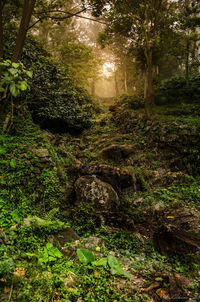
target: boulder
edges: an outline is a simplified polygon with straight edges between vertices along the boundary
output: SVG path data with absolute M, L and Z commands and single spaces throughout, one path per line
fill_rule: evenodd
M 157 248 L 163 255 L 167 256 L 176 255 L 180 255 L 184 256 L 188 254 L 193 253 L 199 255 L 200 247 L 200 213 L 188 207 L 185 207 L 180 209 L 174 210 L 173 213 L 166 214 L 164 219 L 159 228 L 154 234 L 154 243 Z
M 40 158 L 50 157 L 48 149 L 36 149 L 32 150 L 33 153 Z
M 80 238 L 76 232 L 71 228 L 69 227 L 55 233 L 49 237 L 49 240 L 53 242 L 58 248 L 62 248 L 64 247 L 66 243 L 70 243 L 74 242 L 78 240 L 80 240 Z
M 84 242 L 85 248 L 87 248 L 91 249 L 97 247 L 101 247 L 103 245 L 104 241 L 102 238 L 94 237 L 89 237 L 85 239 Z
M 132 146 L 128 145 L 117 145 L 113 144 L 103 149 L 99 154 L 99 156 L 104 158 L 106 159 L 110 159 L 116 162 L 120 162 L 129 160 L 132 156 L 134 152 Z
M 120 202 L 119 203 L 119 199 L 118 195 L 111 185 L 107 183 L 102 181 L 95 176 L 85 176 L 78 178 L 78 179 L 75 183 L 75 187 L 76 199 L 78 203 L 85 202 L 93 202 L 96 209 L 101 210 L 107 210 L 118 207 Z
M 132 190 L 136 191 L 136 183 L 135 176 L 133 172 L 126 169 L 121 169 L 113 166 L 102 164 L 99 165 L 89 166 L 88 165 L 83 167 L 82 170 L 82 174 L 87 175 L 94 175 L 98 177 L 101 181 L 108 183 L 112 186 L 117 193 L 121 193 L 125 192 Z
M 33 149 L 29 150 L 32 151 L 40 160 L 40 168 L 53 167 L 54 165 L 50 155 L 48 149 Z

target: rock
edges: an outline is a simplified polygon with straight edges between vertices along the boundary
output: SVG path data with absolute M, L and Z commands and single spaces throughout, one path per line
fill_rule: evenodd
M 102 246 L 104 242 L 102 238 L 94 237 L 87 237 L 89 238 L 85 239 L 85 247 L 88 248 L 100 247 Z
M 180 209 L 175 210 L 171 213 L 165 215 L 166 217 L 157 230 L 154 234 L 154 243 L 156 247 L 163 255 L 167 256 L 174 255 L 180 255 L 185 256 L 190 253 L 195 253 L 198 257 L 198 253 L 200 249 L 200 213 L 188 207 L 185 207 Z
M 108 165 L 102 164 L 99 165 L 89 166 L 88 165 L 83 167 L 82 170 L 82 174 L 87 175 L 94 175 L 98 177 L 101 181 L 108 183 L 112 186 L 117 193 L 121 193 L 126 192 L 132 190 L 136 191 L 136 182 L 134 173 L 132 171 L 128 171 L 128 169 L 120 169 L 116 167 Z
M 133 220 L 126 214 L 120 211 L 116 211 L 116 208 L 115 211 L 110 211 L 112 210 L 107 211 L 103 211 L 99 212 L 99 215 L 101 219 L 101 224 L 104 225 L 111 226 L 117 228 L 119 228 L 131 231 L 135 231 L 135 225 Z M 98 215 L 98 212 L 97 213 Z
M 154 205 L 152 207 L 154 211 L 159 212 L 164 211 L 166 207 L 164 203 L 160 202 L 158 203 L 157 203 Z
M 10 240 L 10 239 L 1 228 L 0 231 L 0 246 L 2 244 L 6 244 L 4 245 L 9 244 Z
M 35 155 L 39 157 L 40 161 L 40 169 L 48 167 L 53 167 L 54 165 L 54 164 L 50 156 L 48 149 L 31 149 L 31 150 Z
M 83 165 L 81 161 L 77 160 L 74 163 L 67 168 L 67 174 L 71 176 L 69 177 L 73 177 L 77 176 L 75 177 L 82 175 L 82 173 Z
M 104 158 L 106 159 L 110 159 L 117 162 L 125 161 L 129 159 L 133 155 L 134 151 L 132 147 L 133 146 L 127 145 L 115 145 L 113 144 L 108 147 L 104 148 L 99 154 L 99 156 Z
M 32 150 L 33 153 L 40 158 L 50 157 L 48 149 L 36 149 Z
M 32 217 L 24 218 L 23 223 L 24 226 L 29 227 L 42 227 L 44 226 L 49 225 L 49 221 L 47 221 L 36 216 Z
M 61 248 L 61 251 L 64 256 L 71 258 L 77 258 L 77 249 L 81 247 L 81 242 L 78 240 L 74 242 L 73 245 L 68 246 L 64 247 Z
M 135 200 L 134 199 L 133 205 L 135 206 L 139 206 L 144 203 L 145 199 L 144 201 L 144 198 L 139 198 Z
M 65 228 L 65 229 L 55 233 L 53 235 L 49 236 L 49 240 L 55 244 L 58 248 L 62 248 L 64 247 L 66 243 L 70 243 L 75 241 L 80 240 L 80 238 L 76 232 L 71 228 Z
M 67 276 L 67 278 L 64 283 L 66 289 L 73 287 L 73 284 L 74 286 L 76 280 L 76 276 L 73 272 L 69 272 Z
M 119 198 L 116 192 L 112 187 L 110 184 L 101 181 L 101 180 L 94 176 L 83 176 L 78 179 L 75 183 L 75 187 L 76 197 L 78 203 L 83 202 L 89 202 L 89 203 L 93 202 L 96 209 L 108 210 L 114 208 L 118 207 L 120 203 Z

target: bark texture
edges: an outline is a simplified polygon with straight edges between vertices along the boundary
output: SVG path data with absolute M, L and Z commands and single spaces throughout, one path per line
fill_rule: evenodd
M 20 59 L 25 41 L 26 36 L 29 26 L 29 25 L 34 8 L 36 1 L 37 0 L 24 0 L 24 4 L 23 8 L 21 21 L 16 42 L 13 53 L 12 60 L 13 62 L 17 62 Z
M 2 0 L 0 0 L 0 61 L 3 57 L 3 4 Z

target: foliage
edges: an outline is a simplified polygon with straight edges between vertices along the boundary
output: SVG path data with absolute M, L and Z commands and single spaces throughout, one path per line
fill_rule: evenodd
M 117 106 L 123 106 L 124 108 L 133 109 L 133 110 L 137 109 L 144 108 L 144 105 L 145 101 L 142 95 L 131 95 L 123 94 L 117 99 L 116 104 L 117 102 Z
M 77 252 L 78 257 L 81 263 L 84 263 L 82 264 L 86 265 L 94 261 L 95 259 L 94 254 L 88 250 L 86 249 L 78 249 Z
M 93 261 L 95 260 L 94 254 L 90 251 L 85 249 L 78 249 L 77 252 L 80 262 L 86 265 L 90 263 L 94 266 L 100 267 L 109 268 L 111 274 L 114 275 L 122 275 L 130 279 L 132 279 L 132 275 L 127 271 L 123 270 L 122 265 L 113 255 L 108 255 L 107 257 L 101 258 L 97 261 Z
M 9 60 L 4 60 L 6 61 L 0 62 L 1 75 L 0 88 L 0 92 L 4 92 L 8 90 L 11 94 L 13 97 L 17 97 L 20 93 L 20 92 L 25 91 L 30 88 L 27 81 L 28 78 L 32 78 L 32 72 L 27 70 L 26 69 L 22 62 L 17 63 L 13 63 Z
M 50 242 L 48 242 L 44 248 L 39 251 L 38 256 L 38 265 L 42 265 L 44 266 L 48 264 L 49 263 L 54 262 L 59 259 L 63 257 L 62 253 L 60 252 L 58 248 L 54 247 L 52 243 Z
M 0 135 L 0 142 L 1 149 L 0 160 L 0 183 L 1 187 L 0 194 L 0 203 L 1 211 L 0 226 L 3 227 L 6 225 L 13 225 L 20 222 L 19 221 L 27 216 L 40 215 L 46 212 L 46 213 L 58 204 L 60 193 L 60 188 L 57 175 L 57 170 L 53 168 L 44 168 L 40 170 L 40 159 L 30 151 L 30 146 L 36 146 L 38 139 L 42 145 L 44 142 L 41 138 L 40 132 L 32 126 L 28 134 L 28 125 L 23 125 L 23 131 L 27 131 L 25 136 L 24 132 L 17 137 L 15 137 L 8 135 Z
M 92 47 L 88 46 L 84 43 L 78 42 L 74 39 L 72 39 L 68 41 L 65 40 L 62 44 L 59 50 L 59 59 L 66 68 L 68 74 L 69 74 L 74 78 L 76 83 L 79 85 L 85 85 L 89 84 L 88 80 L 93 79 L 98 76 L 97 75 L 98 69 L 98 65 L 100 64 L 100 60 L 96 59 Z
M 156 91 L 156 102 L 159 106 L 159 104 L 163 104 L 175 102 L 181 102 L 185 101 L 190 103 L 199 101 L 200 95 L 200 74 L 198 73 L 193 73 L 189 79 L 189 87 L 187 87 L 187 85 L 186 81 L 184 77 L 173 77 L 169 79 L 161 81 L 161 83 L 157 86 Z
M 36 39 L 31 35 L 27 37 L 22 56 L 22 61 L 26 66 L 32 70 L 34 75 L 31 82 L 31 92 L 22 94 L 20 101 L 24 101 L 25 98 L 31 111 L 34 121 L 38 123 L 45 128 L 60 132 L 66 132 L 70 130 L 80 131 L 90 126 L 91 122 L 91 117 L 95 109 L 95 107 L 88 93 L 82 88 L 75 85 L 71 74 L 66 74 L 65 70 L 55 62 L 51 56 Z M 7 38 L 5 42 L 5 57 L 8 58 L 12 50 L 12 42 L 15 36 L 15 27 L 11 24 L 6 28 Z

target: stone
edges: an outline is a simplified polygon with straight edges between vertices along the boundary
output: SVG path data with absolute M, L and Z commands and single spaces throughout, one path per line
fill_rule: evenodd
M 49 225 L 49 221 L 47 221 L 36 216 L 32 217 L 24 218 L 23 223 L 24 226 L 29 227 L 43 227 Z
M 154 205 L 152 207 L 154 211 L 159 212 L 164 211 L 166 208 L 165 204 L 161 202 L 157 203 Z
M 102 164 L 98 165 L 91 166 L 87 165 L 82 168 L 82 174 L 87 175 L 94 175 L 98 177 L 101 181 L 108 183 L 112 186 L 117 193 L 121 193 L 125 192 L 126 193 L 131 190 L 136 191 L 136 181 L 134 173 L 132 171 L 128 171 L 128 169 L 121 169 L 113 166 Z
M 155 232 L 153 237 L 154 239 L 154 243 L 156 247 L 162 254 L 166 256 L 177 255 L 185 256 L 191 253 L 196 254 L 198 258 L 198 253 L 200 249 L 200 213 L 188 207 L 183 207 L 165 215 L 165 217 L 162 222 L 159 223 L 159 228 Z
M 77 258 L 77 249 L 81 247 L 81 242 L 78 240 L 74 242 L 73 245 L 63 247 L 60 249 L 63 255 L 72 259 L 75 258 Z
M 113 144 L 103 149 L 99 154 L 100 157 L 102 157 L 106 159 L 110 159 L 117 162 L 125 161 L 129 159 L 133 155 L 134 151 L 132 147 L 133 146 L 127 145 L 117 145 Z
M 103 245 L 104 241 L 102 238 L 94 237 L 87 237 L 89 238 L 85 239 L 85 248 L 93 248 L 99 246 L 97 247 L 101 247 Z
M 64 247 L 66 243 L 70 243 L 74 242 L 78 240 L 80 240 L 80 238 L 76 232 L 71 228 L 69 227 L 57 232 L 52 235 L 49 236 L 49 240 L 55 244 L 58 248 L 62 248 Z
M 82 174 L 83 165 L 81 161 L 77 160 L 67 168 L 67 174 L 71 176 L 69 177 L 74 177 L 81 176 Z
M 1 229 L 0 230 L 0 246 L 2 244 L 6 244 L 4 245 L 9 244 L 10 240 L 11 239 L 7 236 L 9 235 L 6 235 L 4 231 Z
M 135 200 L 134 199 L 133 205 L 135 206 L 139 206 L 143 204 L 145 200 L 143 199 L 145 198 L 139 198 Z
M 40 158 L 50 157 L 48 149 L 36 149 L 32 150 L 33 153 Z
M 119 205 L 120 204 L 118 195 L 111 185 L 105 182 L 103 182 L 95 176 L 85 176 L 78 178 L 78 179 L 75 183 L 75 187 L 76 199 L 78 203 L 84 202 L 93 203 L 95 208 L 101 210 L 108 210 L 114 208 L 116 209 Z

